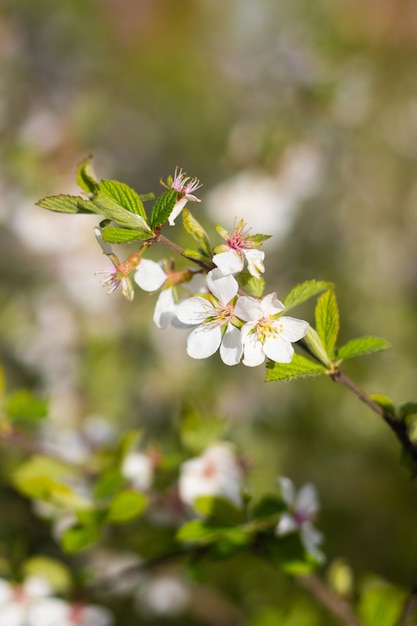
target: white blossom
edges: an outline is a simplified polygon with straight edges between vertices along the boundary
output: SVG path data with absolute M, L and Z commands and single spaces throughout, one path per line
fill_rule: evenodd
M 176 576 L 166 574 L 153 577 L 146 581 L 139 589 L 135 597 L 135 604 L 139 612 L 147 616 L 176 617 L 183 613 L 186 609 L 191 599 L 191 590 L 184 580 Z
M 276 532 L 280 536 L 293 532 L 300 532 L 301 540 L 305 548 L 316 560 L 320 562 L 324 560 L 324 556 L 318 547 L 323 539 L 323 535 L 312 525 L 319 508 L 317 492 L 315 486 L 311 484 L 305 484 L 297 493 L 291 480 L 285 477 L 279 477 L 283 498 L 289 508 L 289 512 L 283 513 L 276 528 Z
M 148 259 L 142 259 L 135 272 L 134 279 L 138 286 L 145 291 L 153 292 L 162 289 L 157 300 L 154 311 L 153 320 L 157 327 L 163 329 L 168 327 L 170 323 L 174 321 L 176 314 L 176 304 L 172 288 L 163 288 L 168 279 L 168 275 L 160 264 Z
M 267 357 L 274 361 L 282 363 L 291 363 L 294 352 L 291 343 L 301 339 L 306 333 L 309 326 L 308 322 L 290 317 L 280 315 L 284 310 L 284 305 L 277 299 L 276 294 L 272 293 L 260 300 L 247 296 L 243 296 L 238 299 L 235 309 L 235 315 L 246 322 L 241 330 L 244 353 L 243 365 L 256 366 L 262 364 Z
M 200 296 L 195 296 L 184 300 L 178 305 L 176 313 L 180 322 L 197 326 L 190 334 L 187 341 L 187 354 L 193 358 L 198 359 L 208 358 L 220 348 L 220 357 L 226 365 L 234 365 L 240 362 L 242 354 L 242 344 L 240 332 L 231 322 L 234 314 L 234 300 L 238 292 L 238 283 L 232 275 L 224 276 L 220 270 L 217 268 L 210 271 L 207 276 L 207 285 L 212 295 L 210 300 Z
M 243 270 L 245 259 L 247 263 L 249 273 L 255 277 L 259 277 L 265 270 L 264 265 L 264 252 L 257 249 L 261 245 L 264 238 L 269 238 L 266 236 L 259 236 L 260 240 L 248 234 L 248 229 L 245 230 L 245 222 L 241 219 L 230 234 L 221 227 L 217 227 L 219 234 L 225 239 L 225 243 L 219 246 L 215 250 L 216 254 L 213 257 L 213 263 L 221 270 L 224 275 L 240 273 Z
M 131 483 L 132 487 L 140 491 L 145 491 L 149 489 L 152 483 L 153 477 L 153 465 L 149 456 L 143 453 L 137 452 L 131 452 L 126 455 L 121 466 L 121 473 Z
M 203 455 L 189 460 L 182 464 L 179 481 L 179 494 L 182 501 L 192 507 L 195 499 L 201 496 L 216 496 L 228 500 L 238 507 L 242 507 L 242 499 L 240 491 L 242 483 L 242 471 L 230 447 L 224 443 L 217 443 L 207 448 Z
M 192 178 L 186 175 L 186 173 L 181 169 L 176 168 L 173 180 L 168 188 L 174 189 L 177 193 L 177 200 L 168 218 L 168 222 L 171 226 L 175 224 L 175 220 L 184 208 L 188 201 L 197 202 L 202 201 L 192 193 L 202 186 L 200 182 L 197 178 Z

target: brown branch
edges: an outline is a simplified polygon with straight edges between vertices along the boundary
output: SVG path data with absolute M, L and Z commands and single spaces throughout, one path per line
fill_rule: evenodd
M 308 590 L 315 598 L 346 626 L 362 626 L 353 612 L 352 608 L 349 603 L 324 584 L 321 579 L 314 575 L 299 576 L 297 579 L 301 586 Z
M 335 369 L 330 375 L 333 381 L 343 385 L 354 393 L 357 397 L 382 418 L 392 431 L 404 450 L 412 460 L 417 469 L 417 448 L 410 438 L 407 425 L 404 420 L 398 419 L 380 405 L 373 401 L 371 397 L 359 387 L 339 369 Z

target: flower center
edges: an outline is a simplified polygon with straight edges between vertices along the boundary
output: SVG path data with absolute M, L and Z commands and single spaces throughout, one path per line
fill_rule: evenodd
M 266 340 L 272 338 L 276 338 L 277 334 L 282 331 L 282 325 L 270 316 L 260 319 L 254 328 L 252 332 L 256 332 L 257 340 L 264 344 Z
M 214 308 L 210 306 L 205 307 L 201 312 L 201 317 L 204 318 L 203 322 L 203 326 L 207 328 L 214 326 L 219 326 L 228 323 L 232 317 L 234 312 L 234 307 L 230 304 L 224 306 L 219 303 L 218 302 L 218 306 Z

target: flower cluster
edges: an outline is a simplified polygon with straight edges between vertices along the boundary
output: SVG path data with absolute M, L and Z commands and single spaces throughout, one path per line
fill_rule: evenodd
M 49 584 L 45 579 L 38 577 L 29 577 L 20 585 L 12 585 L 4 579 L 0 579 L 0 623 L 6 626 L 54 626 L 58 625 L 63 626 L 109 626 L 113 623 L 110 613 L 103 607 L 91 605 L 70 604 L 59 598 L 52 596 L 52 590 Z
M 238 221 L 230 233 L 219 225 L 216 229 L 225 242 L 212 251 L 205 232 L 195 219 L 191 218 L 190 233 L 203 244 L 206 256 L 188 257 L 196 260 L 198 268 L 176 270 L 172 261 L 165 260 L 158 263 L 142 256 L 150 245 L 160 240 L 159 234 L 145 242 L 140 250 L 121 263 L 113 253 L 110 245 L 102 239 L 100 229 L 96 229 L 96 236 L 104 252 L 112 260 L 113 268 L 104 272 L 106 276 L 104 283 L 112 293 L 120 284 L 125 297 L 132 301 L 133 291 L 130 273 L 138 286 L 145 291 L 159 293 L 153 317 L 156 326 L 164 330 L 169 325 L 192 328 L 187 340 L 187 354 L 194 359 L 203 359 L 209 357 L 219 350 L 222 361 L 230 366 L 240 363 L 250 367 L 259 366 L 267 358 L 280 363 L 291 363 L 294 352 L 293 343 L 303 339 L 310 325 L 305 321 L 283 315 L 285 308 L 274 292 L 262 298 L 253 296 L 254 292 L 243 288 L 248 279 L 256 284 L 255 295 L 263 292 L 264 254 L 259 248 L 268 236 L 259 234 L 251 235 L 243 220 Z M 164 187 L 176 192 L 176 202 L 168 217 L 168 223 L 172 225 L 188 201 L 200 202 L 193 194 L 201 185 L 198 179 L 186 176 L 182 169 L 176 168 L 174 177 L 169 177 L 167 183 L 161 181 Z M 243 284 L 239 278 L 246 266 L 247 270 Z M 204 282 L 197 287 L 195 283 L 197 277 Z M 182 251 L 175 243 L 174 250 Z

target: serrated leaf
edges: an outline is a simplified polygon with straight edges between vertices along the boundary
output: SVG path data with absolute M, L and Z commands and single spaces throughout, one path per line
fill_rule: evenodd
M 365 336 L 351 340 L 344 345 L 337 349 L 337 358 L 343 360 L 352 358 L 363 355 L 388 349 L 390 347 L 389 343 L 384 340 L 383 339 L 371 336 Z
M 276 380 L 289 380 L 300 377 L 316 376 L 326 372 L 326 368 L 322 365 L 318 363 L 315 363 L 298 354 L 294 354 L 292 362 L 287 364 L 268 361 L 266 365 L 266 381 L 268 382 Z
M 103 240 L 108 243 L 127 243 L 139 240 L 143 240 L 149 238 L 150 234 L 151 233 L 124 228 L 120 228 L 108 226 L 101 230 L 101 235 Z
M 61 593 L 68 592 L 71 587 L 71 572 L 63 563 L 54 559 L 44 556 L 35 556 L 25 562 L 23 569 L 25 576 L 33 576 L 40 577 L 48 581 L 52 589 L 56 592 Z
M 238 281 L 241 288 L 250 296 L 255 298 L 259 298 L 262 296 L 265 286 L 265 281 L 263 277 L 256 277 L 250 274 L 251 273 L 241 272 L 238 276 Z
M 151 232 L 148 225 L 143 217 L 124 208 L 100 189 L 99 191 L 93 199 L 89 201 L 92 206 L 92 211 L 125 227 L 144 231 L 145 232 Z
M 145 223 L 147 220 L 147 216 L 143 206 L 143 204 L 137 192 L 126 184 L 115 180 L 102 179 L 100 182 L 100 191 L 101 191 L 123 208 L 130 212 L 140 216 L 144 219 Z
M 152 229 L 163 225 L 168 219 L 176 203 L 177 199 L 177 192 L 173 189 L 169 189 L 160 195 L 156 200 L 151 212 L 150 219 L 150 225 Z
M 359 602 L 358 611 L 360 622 L 363 626 L 394 626 L 398 623 L 404 603 L 404 594 L 399 590 L 387 584 L 380 584 L 369 588 L 363 594 Z
M 193 506 L 199 514 L 221 525 L 234 525 L 242 521 L 242 510 L 238 508 L 230 501 L 224 498 L 216 496 L 199 496 L 193 500 Z
M 317 333 L 329 358 L 332 359 L 334 355 L 334 349 L 339 330 L 339 313 L 335 294 L 333 289 L 330 289 L 323 293 L 318 300 L 315 312 Z
M 57 195 L 44 198 L 38 201 L 36 205 L 49 210 L 56 212 L 77 214 L 78 213 L 95 213 L 97 212 L 89 200 L 86 200 L 80 196 L 64 195 Z
M 78 184 L 80 188 L 88 194 L 94 194 L 98 188 L 98 182 L 96 178 L 92 164 L 93 157 L 90 155 L 82 161 L 78 167 L 77 172 L 76 179 Z
M 35 396 L 29 391 L 25 389 L 21 389 L 15 391 L 8 395 L 5 405 L 5 408 L 8 418 L 12 420 L 31 421 L 37 421 L 44 418 L 48 415 L 48 402 L 44 399 Z
M 261 246 L 263 242 L 272 237 L 270 236 L 272 235 L 256 234 L 254 235 L 250 235 L 246 236 L 246 240 L 252 243 L 254 248 L 255 246 L 256 248 Z
M 185 207 L 182 212 L 182 216 L 184 228 L 193 238 L 201 244 L 204 251 L 210 258 L 212 254 L 211 244 L 208 236 L 205 230 Z
M 135 490 L 125 489 L 116 495 L 110 504 L 107 516 L 107 521 L 111 523 L 124 523 L 130 521 L 143 513 L 146 508 L 148 503 L 148 499 L 146 495 Z
M 78 524 L 64 531 L 60 539 L 62 547 L 66 552 L 71 553 L 78 552 L 94 545 L 100 539 L 100 529 L 96 526 L 86 526 Z
M 325 290 L 333 287 L 332 282 L 309 280 L 295 286 L 287 295 L 284 299 L 283 302 L 287 310 L 302 303 Z
M 383 394 L 369 394 L 369 397 L 377 404 L 393 417 L 397 416 L 396 415 L 395 405 L 390 397 Z

